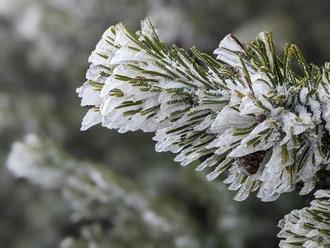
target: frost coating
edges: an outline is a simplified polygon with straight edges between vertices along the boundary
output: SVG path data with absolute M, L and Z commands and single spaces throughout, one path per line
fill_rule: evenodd
M 228 174 L 225 183 L 229 183 L 229 189 L 239 191 L 234 199 L 243 200 L 253 191 L 258 191 L 257 195 L 264 201 L 271 201 L 277 199 L 281 193 L 292 191 L 298 182 L 305 183 L 300 194 L 308 194 L 314 187 L 317 179 L 316 172 L 327 167 L 329 154 L 328 139 L 330 122 L 329 87 L 329 63 L 322 68 L 306 63 L 298 48 L 293 44 L 285 48 L 283 59 L 276 55 L 271 34 L 262 32 L 256 40 L 243 45 L 232 35 L 225 36 L 215 51 L 216 59 L 195 49 L 185 51 L 175 46 L 168 48 L 159 39 L 151 23 L 146 19 L 141 26 L 141 31 L 131 33 L 121 24 L 111 27 L 106 31 L 89 60 L 91 64 L 87 74 L 88 81 L 77 91 L 82 100 L 82 105 L 92 106 L 83 121 L 82 131 L 100 123 L 105 127 L 123 132 L 141 130 L 145 132 L 155 132 L 156 152 L 170 151 L 176 154 L 175 160 L 184 166 L 196 161 L 200 161 L 197 171 L 208 170 L 208 180 L 213 180 L 223 173 Z M 249 162 L 258 153 L 261 162 L 247 171 L 243 161 Z M 297 72 L 291 65 L 291 60 L 298 60 L 301 72 Z

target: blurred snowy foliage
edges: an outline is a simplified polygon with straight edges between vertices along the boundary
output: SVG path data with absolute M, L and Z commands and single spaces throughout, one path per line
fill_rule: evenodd
M 197 243 L 179 214 L 166 206 L 159 206 L 155 211 L 150 204 L 150 200 L 133 185 L 120 178 L 107 169 L 95 164 L 75 161 L 57 149 L 55 145 L 48 141 L 44 141 L 33 135 L 28 135 L 23 143 L 14 143 L 12 151 L 8 158 L 7 167 L 17 178 L 24 178 L 46 189 L 59 189 L 72 209 L 70 220 L 72 225 L 77 227 L 77 236 L 67 237 L 62 243 L 62 247 L 80 247 L 80 242 L 82 247 L 91 247 L 94 242 L 97 247 L 102 247 L 110 244 L 119 247 L 127 246 L 132 244 L 144 247 L 197 247 Z

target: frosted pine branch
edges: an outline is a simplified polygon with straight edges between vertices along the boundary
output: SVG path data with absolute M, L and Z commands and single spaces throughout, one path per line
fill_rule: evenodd
M 233 35 L 226 35 L 215 51 L 216 59 L 193 48 L 187 51 L 175 46 L 167 47 L 159 39 L 152 25 L 148 20 L 143 20 L 140 31 L 131 34 L 121 23 L 109 28 L 103 35 L 89 59 L 91 65 L 87 72 L 87 81 L 77 91 L 82 100 L 81 106 L 92 106 L 82 121 L 82 131 L 97 124 L 123 132 L 141 130 L 145 132 L 155 132 L 156 150 L 160 152 L 169 151 L 177 154 L 174 160 L 185 166 L 195 161 L 200 161 L 197 171 L 207 170 L 207 179 L 212 180 L 223 174 L 228 175 L 224 182 L 229 184 L 229 190 L 238 190 L 235 200 L 245 200 L 251 192 L 258 190 L 258 196 L 264 201 L 276 200 L 282 193 L 293 191 L 298 182 L 305 183 L 299 194 L 307 194 L 314 188 L 319 170 L 326 168 L 329 156 L 330 104 L 329 97 L 330 63 L 321 68 L 307 63 L 295 44 L 286 45 L 282 57 L 275 52 L 271 33 L 261 33 L 256 40 L 242 45 Z
M 330 190 L 320 190 L 315 193 L 316 200 L 311 201 L 311 206 L 298 210 L 293 210 L 290 214 L 286 215 L 284 219 L 280 221 L 279 226 L 282 230 L 278 235 L 279 238 L 283 239 L 280 243 L 280 247 L 283 248 L 305 247 L 306 248 L 324 248 L 329 247 L 330 241 Z

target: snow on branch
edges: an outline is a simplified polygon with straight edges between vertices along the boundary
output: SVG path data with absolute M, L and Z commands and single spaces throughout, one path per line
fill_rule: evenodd
M 324 248 L 329 247 L 330 241 L 330 190 L 320 190 L 315 193 L 316 199 L 312 201 L 310 206 L 299 210 L 294 210 L 289 214 L 284 217 L 279 223 L 279 227 L 282 229 L 278 236 L 279 238 L 283 239 L 280 243 L 279 247 L 284 248 L 300 247 L 311 248 Z
M 299 194 L 306 194 L 312 191 L 317 180 L 317 171 L 327 168 L 329 153 L 330 107 L 329 85 L 330 81 L 330 64 L 320 67 L 307 63 L 298 47 L 290 43 L 284 48 L 283 55 L 276 54 L 271 33 L 262 33 L 252 42 L 241 44 L 231 33 L 225 37 L 214 52 L 216 58 L 195 49 L 185 50 L 175 46 L 167 47 L 159 39 L 154 28 L 148 19 L 141 23 L 141 30 L 134 33 L 130 32 L 121 24 L 109 28 L 104 34 L 89 58 L 90 66 L 86 74 L 87 80 L 77 91 L 82 100 L 80 105 L 91 107 L 82 121 L 82 131 L 98 124 L 122 132 L 142 130 L 155 133 L 156 148 L 158 152 L 170 151 L 176 154 L 175 160 L 184 166 L 199 160 L 198 171 L 206 170 L 208 180 L 213 180 L 222 174 L 226 175 L 225 183 L 229 184 L 229 189 L 237 191 L 236 200 L 244 200 L 254 191 L 258 191 L 257 195 L 264 201 L 274 201 L 283 193 L 293 191 L 298 182 L 304 182 Z

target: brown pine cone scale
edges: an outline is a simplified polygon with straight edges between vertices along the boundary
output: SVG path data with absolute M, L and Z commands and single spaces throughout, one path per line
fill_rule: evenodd
M 237 165 L 241 168 L 242 168 L 244 172 L 248 175 L 252 175 L 256 174 L 259 169 L 260 165 L 263 160 L 265 155 L 265 151 L 259 151 L 248 155 L 237 158 Z

